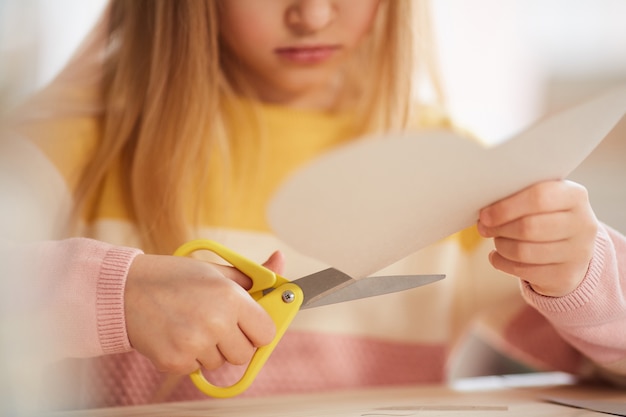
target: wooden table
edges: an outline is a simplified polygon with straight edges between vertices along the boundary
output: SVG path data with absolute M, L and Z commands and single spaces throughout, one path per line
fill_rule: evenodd
M 619 404 L 620 410 L 626 409 L 626 389 L 577 385 L 521 386 L 513 387 L 503 384 L 500 388 L 489 387 L 465 389 L 461 390 L 445 386 L 424 386 L 376 389 L 318 394 L 296 395 L 259 398 L 237 398 L 222 400 L 209 399 L 205 401 L 170 403 L 156 405 L 112 408 L 49 414 L 53 417 L 167 417 L 353 417 L 403 417 L 407 416 L 448 417 L 466 416 L 487 417 L 528 417 L 545 416 L 564 417 L 605 416 L 609 414 L 558 404 L 545 400 L 546 396 L 577 400 L 591 400 L 602 401 L 608 404 Z

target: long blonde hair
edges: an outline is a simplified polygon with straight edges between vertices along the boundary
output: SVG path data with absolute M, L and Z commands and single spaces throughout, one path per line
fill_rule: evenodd
M 174 248 L 189 237 L 190 229 L 182 203 L 196 196 L 189 192 L 206 170 L 210 152 L 223 152 L 227 157 L 228 141 L 222 115 L 222 100 L 240 89 L 224 76 L 225 65 L 219 38 L 219 2 L 212 0 L 113 0 L 109 7 L 107 52 L 101 86 L 103 98 L 102 136 L 93 158 L 86 168 L 75 192 L 77 210 L 84 211 L 114 163 L 121 161 L 124 175 L 128 180 L 124 191 L 129 211 L 138 228 L 145 250 L 157 253 L 171 253 Z M 412 28 L 415 22 L 411 9 L 415 0 L 388 0 L 382 2 L 371 36 L 356 56 L 352 67 L 358 76 L 345 77 L 355 83 L 349 87 L 360 92 L 358 115 L 363 119 L 364 132 L 400 128 L 404 126 L 410 111 L 413 55 Z M 425 9 L 421 6 L 416 12 L 423 13 Z

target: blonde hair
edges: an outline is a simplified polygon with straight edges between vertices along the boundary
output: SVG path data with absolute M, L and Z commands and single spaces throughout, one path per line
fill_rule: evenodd
M 77 210 L 84 211 L 97 192 L 105 176 L 116 161 L 121 161 L 124 175 L 127 179 L 124 192 L 129 210 L 138 228 L 145 250 L 157 253 L 171 253 L 175 247 L 188 238 L 191 230 L 182 203 L 196 197 L 191 189 L 202 175 L 212 152 L 228 153 L 228 140 L 222 116 L 222 99 L 243 90 L 224 76 L 224 59 L 219 40 L 219 2 L 212 0 L 113 0 L 108 11 L 108 41 L 101 85 L 103 98 L 102 135 L 93 158 L 86 168 L 75 192 Z M 413 0 L 383 0 L 372 32 L 353 62 L 352 71 L 359 71 L 358 76 L 345 77 L 353 82 L 348 88 L 360 94 L 357 111 L 366 132 L 403 128 L 411 110 L 411 81 L 413 77 L 412 6 Z M 420 6 L 417 12 L 425 12 L 424 8 Z

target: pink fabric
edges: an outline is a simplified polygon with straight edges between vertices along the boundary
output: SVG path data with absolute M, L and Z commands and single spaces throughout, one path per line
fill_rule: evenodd
M 15 263 L 16 284 L 15 288 L 20 294 L 16 303 L 32 310 L 41 317 L 41 329 L 46 331 L 43 342 L 49 343 L 48 354 L 58 359 L 68 357 L 88 357 L 131 350 L 126 331 L 124 312 L 124 294 L 125 282 L 131 262 L 141 250 L 121 247 L 85 238 L 73 238 L 67 240 L 43 242 L 21 245 L 5 245 L 2 249 L 3 260 Z
M 563 338 L 591 359 L 600 363 L 610 363 L 624 358 L 624 350 L 626 343 L 626 272 L 626 237 L 604 225 L 597 235 L 595 253 L 589 267 L 587 275 L 577 290 L 566 296 L 558 298 L 545 297 L 534 292 L 528 284 L 524 284 L 522 289 L 524 298 L 552 323 Z
M 555 331 L 553 326 L 536 310 L 529 306 L 518 313 L 505 329 L 503 336 L 507 344 L 505 350 L 509 351 L 513 356 L 517 356 L 520 361 L 534 365 L 537 369 L 550 370 L 558 369 L 558 370 L 575 374 L 580 370 L 583 362 L 580 353 L 567 343 Z
M 315 392 L 372 386 L 398 385 L 441 382 L 444 378 L 444 366 L 446 358 L 446 348 L 441 345 L 416 344 L 385 341 L 354 336 L 287 332 L 253 384 L 242 396 L 254 396 L 306 392 Z M 90 406 L 132 405 L 152 402 L 154 393 L 164 384 L 166 376 L 158 372 L 148 360 L 135 352 L 97 358 L 90 369 L 90 377 L 85 379 L 88 385 L 83 387 Z M 208 398 L 198 390 L 187 376 L 181 376 L 172 389 L 161 401 L 182 401 Z M 240 377 L 243 367 L 226 366 L 216 371 L 205 373 L 206 378 L 214 384 L 222 386 L 232 384 Z

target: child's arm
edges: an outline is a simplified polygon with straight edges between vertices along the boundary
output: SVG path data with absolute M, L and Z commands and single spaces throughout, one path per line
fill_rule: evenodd
M 626 375 L 626 264 L 626 237 L 599 223 L 591 210 L 585 188 L 567 181 L 549 181 L 535 185 L 481 210 L 478 228 L 484 237 L 493 237 L 496 249 L 490 256 L 491 263 L 496 268 L 523 279 L 523 294 L 526 300 L 551 322 L 565 340 L 610 373 Z
M 212 370 L 224 362 L 245 363 L 253 354 L 253 347 L 269 343 L 274 335 L 274 325 L 270 317 L 246 292 L 241 285 L 249 285 L 249 279 L 237 270 L 183 257 L 144 255 L 141 251 L 84 238 L 74 238 L 65 240 L 41 242 L 18 245 L 3 243 L 0 249 L 4 277 L 12 277 L 11 282 L 3 282 L 6 293 L 17 295 L 5 316 L 21 327 L 20 333 L 29 335 L 28 345 L 46 347 L 35 352 L 36 360 L 51 361 L 69 357 L 87 357 L 125 352 L 134 348 L 148 358 L 161 370 L 174 373 L 189 373 L 198 369 L 199 363 Z M 265 265 L 271 268 L 282 269 L 282 256 L 273 255 Z

